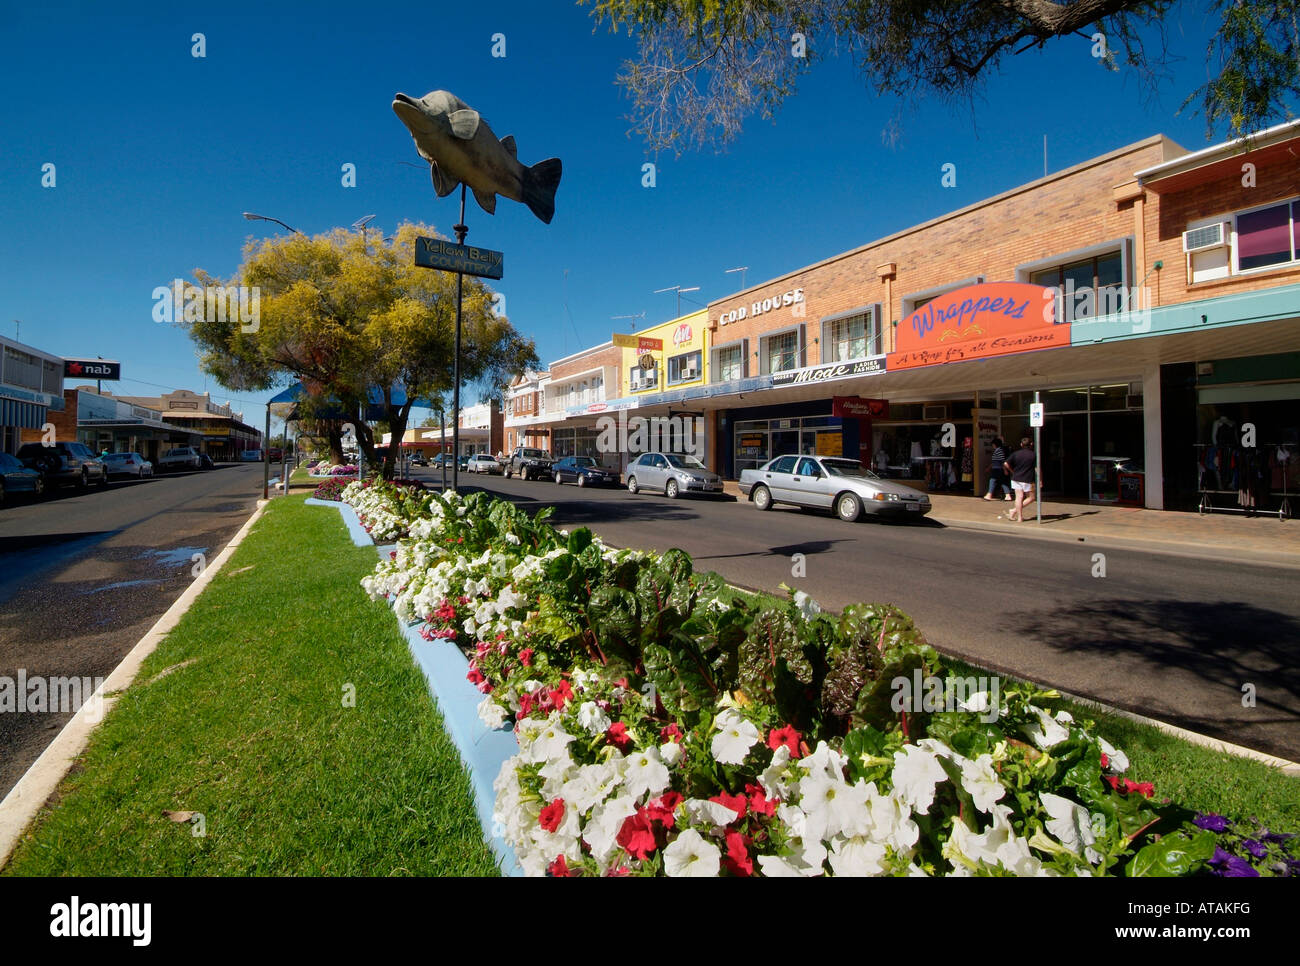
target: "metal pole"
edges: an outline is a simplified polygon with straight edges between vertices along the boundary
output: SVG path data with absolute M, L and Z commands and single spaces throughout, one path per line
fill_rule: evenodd
M 452 490 L 458 489 L 459 425 L 460 405 L 460 390 L 461 380 L 460 373 L 462 330 L 463 272 L 457 272 L 457 295 L 455 340 L 453 418 Z M 469 228 L 464 224 L 465 214 L 466 187 L 463 181 L 460 202 L 460 222 L 453 227 L 459 244 L 463 245 Z
M 1037 523 L 1041 525 L 1042 519 L 1042 485 L 1041 462 L 1041 426 L 1034 427 L 1035 441 L 1036 475 L 1036 484 L 1035 488 L 1037 509 Z M 1040 403 L 1040 392 L 1035 390 L 1035 404 Z
M 265 430 L 262 447 L 264 468 L 263 495 L 263 500 L 269 499 L 269 450 L 270 420 L 271 416 L 270 411 L 270 401 L 268 401 L 266 409 L 265 424 Z
M 446 487 L 446 458 L 445 435 L 445 411 L 440 405 L 439 410 L 440 425 L 439 448 L 439 460 L 441 469 L 442 481 L 442 489 L 445 493 Z

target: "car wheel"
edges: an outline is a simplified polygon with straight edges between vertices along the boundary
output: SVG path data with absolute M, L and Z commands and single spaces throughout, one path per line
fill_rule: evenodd
M 0 479 L 0 506 L 3 506 L 5 501 L 5 491 L 4 484 L 2 479 Z
M 676 480 L 671 479 L 667 481 L 665 488 L 665 494 L 668 498 L 673 499 L 677 498 L 679 494 L 679 486 Z
M 862 510 L 861 502 L 855 494 L 845 493 L 840 496 L 836 502 L 836 512 L 840 519 L 850 522 L 856 521 L 861 514 Z
M 636 479 L 634 476 L 629 476 L 627 483 L 627 488 L 630 493 L 634 495 L 638 493 L 638 487 Z
M 581 488 L 586 486 L 586 476 L 580 473 L 577 477 L 576 482 L 577 486 Z
M 102 472 L 98 481 L 98 484 L 101 489 L 107 487 L 108 483 L 108 475 L 106 470 Z
M 33 482 L 33 490 L 35 498 L 40 499 L 44 497 L 46 493 L 46 482 L 44 476 L 38 476 Z
M 761 511 L 766 511 L 772 509 L 773 503 L 770 492 L 766 486 L 759 485 L 753 490 L 752 500 L 755 506 Z
M 556 472 L 554 475 L 554 482 L 558 485 L 562 485 L 562 478 L 560 473 Z
M 78 485 L 80 489 L 84 490 L 89 487 L 89 479 L 87 470 L 83 467 Z

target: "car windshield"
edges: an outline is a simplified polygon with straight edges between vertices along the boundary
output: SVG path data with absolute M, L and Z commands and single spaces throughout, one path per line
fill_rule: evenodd
M 852 478 L 879 479 L 877 475 L 863 467 L 860 463 L 845 459 L 823 459 L 822 465 L 830 475 Z
M 592 467 L 596 466 L 596 462 L 594 458 L 588 457 L 575 457 L 573 460 L 574 465 L 586 467 Z
M 705 470 L 704 465 L 697 459 L 691 456 L 686 456 L 674 454 L 665 454 L 665 459 L 674 467 L 684 469 L 701 470 Z
M 544 457 L 545 453 L 538 449 L 526 449 L 522 451 L 522 456 L 525 458 L 537 458 Z

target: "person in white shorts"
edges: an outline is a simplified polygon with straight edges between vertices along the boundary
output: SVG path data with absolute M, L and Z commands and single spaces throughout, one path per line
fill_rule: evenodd
M 1036 457 L 1029 437 L 1022 437 L 1019 449 L 1010 455 L 1004 465 L 1011 478 L 1011 484 L 1015 497 L 1015 504 L 1008 514 L 1009 519 L 1023 521 L 1023 506 L 1032 499 L 1036 472 Z

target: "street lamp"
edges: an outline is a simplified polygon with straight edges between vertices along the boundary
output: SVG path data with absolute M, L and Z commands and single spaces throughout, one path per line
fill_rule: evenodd
M 275 223 L 294 233 L 302 235 L 303 233 L 279 220 L 279 219 L 250 212 L 243 212 L 243 217 L 248 220 L 252 221 L 261 220 Z

